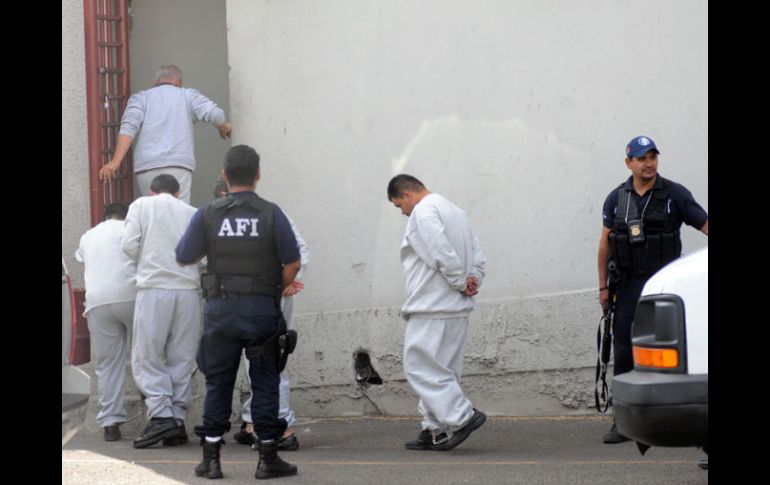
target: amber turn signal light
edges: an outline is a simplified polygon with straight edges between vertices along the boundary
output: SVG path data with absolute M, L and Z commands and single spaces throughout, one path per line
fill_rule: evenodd
M 656 348 L 649 348 L 633 346 L 633 358 L 635 365 L 647 367 L 668 368 L 676 368 L 678 365 L 678 354 L 677 350 L 668 348 L 664 349 Z

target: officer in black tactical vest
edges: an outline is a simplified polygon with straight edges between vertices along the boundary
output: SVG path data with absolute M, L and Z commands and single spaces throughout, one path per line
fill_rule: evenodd
M 300 256 L 296 240 L 287 218 L 278 206 L 259 197 L 255 192 L 259 174 L 259 156 L 254 149 L 245 145 L 231 147 L 225 158 L 223 176 L 229 187 L 229 194 L 197 210 L 176 249 L 176 259 L 181 264 L 191 264 L 207 256 L 207 272 L 201 277 L 202 289 L 206 301 L 204 311 L 204 329 L 198 353 L 198 365 L 207 380 L 202 425 L 195 426 L 195 433 L 201 437 L 203 460 L 195 469 L 196 475 L 212 479 L 222 477 L 220 454 L 224 434 L 229 431 L 233 390 L 243 348 L 251 362 L 249 371 L 253 396 L 251 408 L 254 427 L 259 439 L 259 462 L 255 475 L 257 479 L 297 474 L 297 467 L 284 462 L 277 454 L 277 444 L 287 426 L 286 421 L 278 418 L 279 398 L 279 373 L 293 347 L 293 341 L 288 336 L 279 306 L 281 291 L 291 284 L 300 268 Z
M 683 186 L 657 175 L 659 149 L 649 137 L 638 135 L 627 144 L 625 163 L 633 175 L 608 195 L 603 206 L 603 224 L 598 253 L 598 265 L 600 304 L 604 307 L 610 300 L 608 280 L 609 276 L 608 263 L 611 259 L 617 268 L 613 330 L 614 376 L 633 370 L 633 360 L 631 346 L 631 328 L 637 303 L 644 285 L 648 278 L 665 265 L 680 256 L 682 248 L 679 230 L 683 222 L 708 235 L 708 214 L 694 199 L 690 191 Z M 618 432 L 613 420 L 612 429 L 603 436 L 603 443 L 618 443 L 630 440 Z

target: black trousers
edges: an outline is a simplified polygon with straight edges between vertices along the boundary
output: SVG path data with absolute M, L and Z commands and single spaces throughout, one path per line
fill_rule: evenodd
M 204 308 L 204 329 L 198 352 L 198 366 L 206 379 L 206 394 L 204 402 L 203 423 L 193 429 L 198 436 L 220 437 L 230 430 L 230 418 L 232 411 L 232 397 L 243 348 L 255 343 L 259 344 L 274 334 L 277 328 L 277 311 L 271 297 L 230 294 L 225 297 L 208 298 Z M 279 374 L 277 362 L 257 358 L 250 361 L 249 373 L 252 393 L 251 411 L 254 428 L 260 440 L 279 439 L 287 427 L 286 420 L 278 418 L 279 400 Z
M 633 358 L 631 344 L 631 330 L 637 304 L 647 277 L 626 277 L 622 284 L 618 285 L 613 328 L 613 350 L 614 362 L 613 375 L 619 375 L 633 370 Z

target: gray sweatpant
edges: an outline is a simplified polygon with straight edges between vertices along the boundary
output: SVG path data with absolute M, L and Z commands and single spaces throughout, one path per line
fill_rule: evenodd
M 468 422 L 473 414 L 473 405 L 464 395 L 459 383 L 462 372 L 463 358 L 468 327 L 468 317 L 441 319 L 410 318 L 407 323 L 404 344 L 404 355 L 403 360 L 404 370 L 408 381 L 419 397 L 418 410 L 423 417 L 422 428 L 446 432 L 453 431 Z
M 177 180 L 180 186 L 180 192 L 178 198 L 188 204 L 190 204 L 190 199 L 192 172 L 188 169 L 177 167 L 163 167 L 156 169 L 152 169 L 137 173 L 136 178 L 139 194 L 139 196 L 146 196 L 150 195 L 150 188 L 152 180 L 158 175 L 163 174 L 170 174 Z
M 132 349 L 132 368 L 135 381 L 140 391 L 144 394 L 147 407 L 147 418 L 160 417 L 173 417 L 184 420 L 191 396 L 191 376 L 194 369 L 197 349 L 201 333 L 202 302 L 198 290 L 138 289 L 134 315 L 134 337 Z
M 130 336 L 134 314 L 134 301 L 130 301 L 97 306 L 90 309 L 86 315 L 90 337 L 92 357 L 95 363 L 95 371 L 97 378 L 99 410 L 96 418 L 98 426 L 105 427 L 128 421 L 124 403 L 124 392 L 126 376 L 126 350 Z

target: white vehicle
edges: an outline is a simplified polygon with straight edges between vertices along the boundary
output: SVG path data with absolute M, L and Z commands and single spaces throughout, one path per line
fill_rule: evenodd
M 673 261 L 651 277 L 644 286 L 636 311 L 632 331 L 632 348 L 634 360 L 634 370 L 619 376 L 613 380 L 613 403 L 618 431 L 636 441 L 642 454 L 651 446 L 681 447 L 698 446 L 708 453 L 708 247 L 687 256 Z
M 74 295 L 70 278 L 63 260 L 62 261 L 62 446 L 73 437 L 80 427 L 85 419 L 90 390 L 90 377 L 82 370 L 70 365 L 74 349 L 74 342 L 76 311 Z

